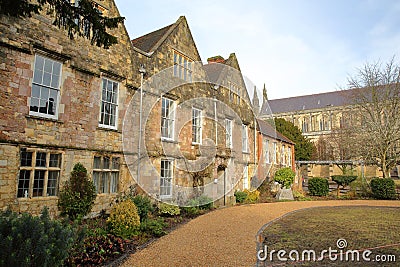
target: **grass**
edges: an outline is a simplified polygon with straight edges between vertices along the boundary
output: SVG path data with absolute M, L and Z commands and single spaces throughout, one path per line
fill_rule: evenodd
M 368 249 L 372 251 L 370 258 L 373 259 L 377 255 L 395 255 L 397 262 L 387 263 L 383 265 L 373 262 L 366 262 L 362 260 L 362 252 L 360 252 L 361 262 L 330 261 L 329 258 L 319 262 L 294 262 L 290 260 L 286 263 L 278 260 L 276 252 L 274 255 L 272 266 L 376 266 L 398 266 L 400 259 L 400 208 L 380 207 L 322 207 L 302 210 L 290 214 L 274 222 L 265 229 L 263 233 L 264 238 L 263 245 L 267 245 L 269 254 L 273 250 L 277 251 L 282 249 L 287 252 L 286 258 L 291 250 L 296 250 L 300 252 L 300 260 L 302 250 L 312 250 L 316 251 L 317 258 L 321 255 L 321 251 L 330 248 L 340 250 L 337 246 L 336 241 L 344 238 L 347 242 L 347 247 L 343 248 L 342 251 Z M 398 245 L 382 248 L 375 248 L 382 246 L 396 244 Z M 265 263 L 270 267 L 271 262 L 269 258 Z

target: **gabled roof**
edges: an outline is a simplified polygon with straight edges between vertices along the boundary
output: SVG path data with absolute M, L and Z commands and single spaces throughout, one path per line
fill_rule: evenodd
M 131 43 L 132 41 L 133 46 L 147 53 L 149 53 L 155 50 L 156 49 L 153 49 L 173 27 L 175 23 L 165 27 L 147 34 L 132 40 Z
M 285 136 L 276 130 L 272 125 L 265 121 L 260 119 L 257 119 L 258 129 L 262 135 L 267 136 L 286 143 L 292 144 L 294 145 L 295 143 Z
M 178 20 L 174 23 L 165 27 L 142 36 L 135 39 L 131 40 L 133 47 L 140 52 L 148 56 L 152 56 L 152 55 L 165 41 L 179 24 L 184 23 L 188 28 L 188 25 L 185 16 L 180 16 Z M 190 32 L 190 28 L 189 31 L 190 38 L 194 39 L 193 38 Z M 197 55 L 200 59 L 200 57 L 196 48 Z M 196 45 L 193 40 L 194 48 Z
M 351 98 L 349 94 L 350 90 L 346 90 L 344 91 L 338 91 L 316 94 L 299 96 L 295 97 L 286 98 L 270 100 L 268 102 L 269 105 L 273 114 L 298 111 L 318 109 L 321 108 L 325 108 L 329 106 L 334 107 L 342 106 L 351 104 Z M 266 110 L 265 104 L 264 102 L 262 110 Z

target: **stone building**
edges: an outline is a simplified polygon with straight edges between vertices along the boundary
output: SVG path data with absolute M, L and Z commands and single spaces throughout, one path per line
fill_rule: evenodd
M 255 168 L 255 126 L 255 120 L 246 89 L 235 54 L 231 54 L 227 60 L 220 56 L 209 59 L 208 64 L 203 65 L 185 18 L 181 17 L 173 24 L 133 40 L 134 49 L 140 54 L 142 64 L 151 71 L 146 75 L 143 87 L 142 121 L 144 131 L 139 160 L 132 152 L 128 158 L 128 166 L 133 166 L 133 171 L 139 165 L 142 171 L 136 175 L 139 185 L 148 193 L 156 198 L 173 203 L 185 205 L 189 199 L 202 195 L 215 199 L 221 199 L 225 194 L 230 201 L 236 188 L 249 188 L 251 175 Z M 132 141 L 132 151 L 139 150 L 135 143 L 135 124 L 131 124 L 125 132 L 132 133 L 126 138 Z M 132 113 L 140 108 L 140 99 L 131 106 Z M 223 201 L 225 205 L 228 200 L 224 197 Z
M 258 136 L 257 141 L 259 149 L 258 150 L 258 162 L 259 166 L 257 170 L 257 177 L 270 181 L 276 171 L 281 168 L 285 167 L 289 167 L 295 172 L 294 146 L 295 144 L 289 139 L 280 133 L 276 131 L 276 129 L 267 122 L 261 119 L 257 119 L 258 131 Z M 299 186 L 299 181 L 297 175 L 294 184 L 295 188 Z
M 129 172 L 124 162 L 122 143 L 122 124 L 127 105 L 135 92 L 135 81 L 140 80 L 140 73 L 134 67 L 137 60 L 125 27 L 121 25 L 111 32 L 118 38 L 118 43 L 107 50 L 93 45 L 87 39 L 80 37 L 70 40 L 66 32 L 53 25 L 53 18 L 46 16 L 46 7 L 39 15 L 34 15 L 30 18 L 13 18 L 4 16 L 0 17 L 0 97 L 1 101 L 0 146 L 0 208 L 10 207 L 16 211 L 38 213 L 45 206 L 50 207 L 50 212 L 55 213 L 57 209 L 57 195 L 60 188 L 69 177 L 74 164 L 80 162 L 86 167 L 95 184 L 98 194 L 94 210 L 108 209 L 112 198 L 119 192 L 126 190 L 131 183 Z M 111 17 L 120 16 L 113 0 L 98 2 L 104 14 Z
M 93 212 L 108 210 L 113 199 L 136 184 L 155 198 L 174 203 L 184 204 L 192 197 L 204 195 L 218 201 L 222 205 L 232 201 L 234 189 L 255 188 L 263 178 L 257 177 L 258 159 L 258 135 L 257 124 L 235 53 L 225 59 L 219 56 L 209 59 L 208 65 L 202 63 L 185 17 L 181 17 L 173 24 L 133 40 L 128 35 L 123 24 L 110 32 L 118 38 L 118 42 L 107 50 L 93 45 L 83 36 L 70 40 L 66 32 L 52 25 L 52 18 L 44 11 L 29 18 L 0 17 L 0 209 L 10 208 L 20 212 L 39 213 L 46 205 L 52 214 L 57 214 L 58 192 L 68 178 L 74 165 L 79 162 L 85 166 L 96 187 L 97 195 Z M 120 16 L 113 0 L 95 1 L 106 15 L 112 17 Z
M 317 94 L 299 96 L 280 99 L 269 100 L 264 102 L 261 111 L 270 110 L 274 117 L 281 118 L 291 122 L 301 130 L 304 136 L 310 139 L 317 147 L 319 154 L 316 160 L 320 161 L 309 162 L 308 167 L 303 168 L 303 176 L 314 177 L 320 176 L 327 177 L 334 175 L 342 174 L 340 168 L 333 161 L 337 162 L 343 159 L 338 156 L 337 148 L 333 147 L 327 147 L 326 142 L 334 131 L 342 128 L 350 124 L 356 123 L 357 119 L 352 112 L 353 107 L 352 102 L 354 91 L 360 89 L 350 89 L 348 90 L 336 91 Z M 355 160 L 354 170 L 357 174 L 372 177 L 380 177 L 383 175 L 376 166 L 363 166 L 357 163 L 357 159 L 345 159 L 349 161 Z M 261 114 L 260 118 L 267 118 L 270 114 Z

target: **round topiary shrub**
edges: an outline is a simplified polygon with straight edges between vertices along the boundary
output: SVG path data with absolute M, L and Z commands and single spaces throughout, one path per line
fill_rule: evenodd
M 357 176 L 341 175 L 335 175 L 331 176 L 332 181 L 334 181 L 337 185 L 337 194 L 338 198 L 340 194 L 340 188 L 338 187 L 342 186 L 343 189 L 351 183 L 357 179 Z
M 117 236 L 128 239 L 133 236 L 138 234 L 140 225 L 140 219 L 137 208 L 133 202 L 129 199 L 127 199 L 114 205 L 111 210 L 109 218 L 107 218 L 107 224 L 111 233 Z
M 308 187 L 310 195 L 317 196 L 326 196 L 329 192 L 329 184 L 327 179 L 318 177 L 313 177 L 315 178 L 310 178 L 308 181 Z
M 295 176 L 295 172 L 290 168 L 289 167 L 285 167 L 280 169 L 275 172 L 274 181 L 278 182 L 281 186 L 282 187 L 286 187 L 284 188 L 289 189 L 290 188 L 294 181 Z
M 65 182 L 63 189 L 61 189 L 59 195 L 58 206 L 60 210 L 62 215 L 66 215 L 72 220 L 83 217 L 89 213 L 93 207 L 96 196 L 95 187 L 92 181 L 88 179 L 87 172 L 86 168 L 80 163 L 76 163 L 72 171 L 70 180 Z
M 387 178 L 373 178 L 370 183 L 372 192 L 374 198 L 379 199 L 395 199 L 396 197 L 395 184 L 393 179 Z

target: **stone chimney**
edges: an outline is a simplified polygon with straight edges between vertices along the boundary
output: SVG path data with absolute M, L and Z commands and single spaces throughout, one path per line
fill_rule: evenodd
M 217 56 L 211 57 L 207 59 L 208 64 L 215 63 L 221 63 L 221 64 L 225 63 L 225 59 L 221 56 L 219 55 Z

